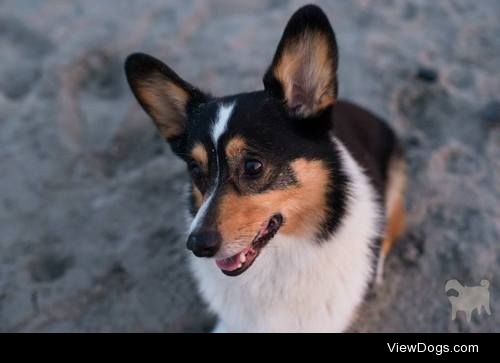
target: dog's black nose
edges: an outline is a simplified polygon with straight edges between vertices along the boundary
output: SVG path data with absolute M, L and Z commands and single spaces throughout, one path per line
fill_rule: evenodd
M 216 231 L 206 230 L 200 231 L 195 231 L 188 237 L 187 244 L 187 248 L 193 252 L 197 257 L 210 257 L 214 256 L 217 252 L 221 244 L 222 239 L 220 233 Z

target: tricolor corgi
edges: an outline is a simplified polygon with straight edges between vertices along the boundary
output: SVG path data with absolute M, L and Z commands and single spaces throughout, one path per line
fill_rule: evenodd
M 215 97 L 192 86 L 161 61 L 144 54 L 132 54 L 126 59 L 125 69 L 129 84 L 138 101 L 151 118 L 176 155 L 186 162 L 190 178 L 187 247 L 192 252 L 191 267 L 204 300 L 218 317 L 217 332 L 342 332 L 348 328 L 372 281 L 381 280 L 384 261 L 392 245 L 404 229 L 405 165 L 402 152 L 394 133 L 382 120 L 352 103 L 337 100 L 337 75 L 338 53 L 335 34 L 324 12 L 314 4 L 299 9 L 288 22 L 271 63 L 263 78 L 264 90 L 221 97 Z

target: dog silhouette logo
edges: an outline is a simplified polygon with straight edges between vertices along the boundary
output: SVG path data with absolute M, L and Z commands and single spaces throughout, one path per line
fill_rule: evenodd
M 455 320 L 458 311 L 463 311 L 466 316 L 466 320 L 470 323 L 473 311 L 477 309 L 479 317 L 482 314 L 482 307 L 488 315 L 491 315 L 490 302 L 489 281 L 484 279 L 480 281 L 480 286 L 468 286 L 462 285 L 457 279 L 453 279 L 446 282 L 445 287 L 445 292 L 454 291 L 458 292 L 458 296 L 447 295 L 452 307 L 451 319 Z

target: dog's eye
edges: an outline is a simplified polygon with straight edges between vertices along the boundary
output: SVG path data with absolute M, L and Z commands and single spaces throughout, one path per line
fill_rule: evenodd
M 202 171 L 200 167 L 196 162 L 193 161 L 189 163 L 188 168 L 190 173 L 192 177 L 196 179 L 202 175 Z
M 259 160 L 253 159 L 248 159 L 244 161 L 244 175 L 250 177 L 254 177 L 258 176 L 262 173 L 263 169 L 263 165 Z
M 202 193 L 205 193 L 207 186 L 207 176 L 206 172 L 203 167 L 199 165 L 196 161 L 193 160 L 188 163 L 188 171 L 192 180 L 198 188 Z

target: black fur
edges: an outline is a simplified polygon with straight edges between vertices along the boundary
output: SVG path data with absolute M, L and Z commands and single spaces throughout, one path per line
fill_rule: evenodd
M 351 103 L 344 101 L 339 101 L 335 107 L 335 111 L 333 121 L 335 136 L 339 138 L 346 146 L 355 159 L 363 168 L 371 180 L 378 194 L 383 198 L 385 195 L 385 188 L 387 181 L 389 164 L 392 157 L 402 157 L 402 150 L 393 131 L 386 123 L 376 116 L 369 112 Z

